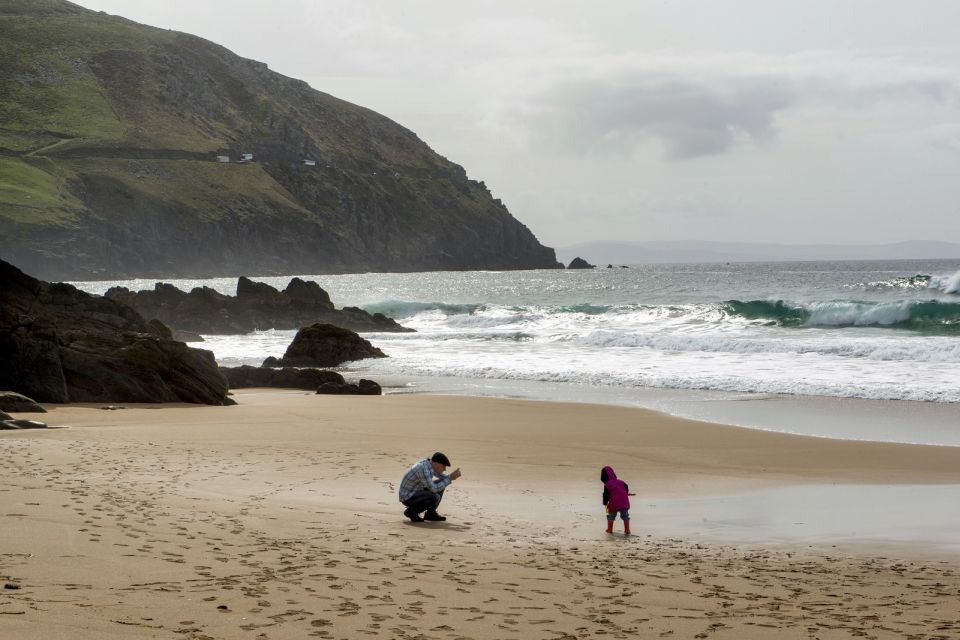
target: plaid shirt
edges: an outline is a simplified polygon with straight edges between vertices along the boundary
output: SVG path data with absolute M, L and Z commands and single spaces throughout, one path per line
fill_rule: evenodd
M 424 490 L 440 494 L 452 481 L 448 475 L 435 473 L 429 459 L 425 458 L 414 464 L 406 471 L 399 488 L 399 497 L 401 502 L 407 500 L 415 493 Z M 438 476 L 438 480 L 433 480 L 434 476 Z

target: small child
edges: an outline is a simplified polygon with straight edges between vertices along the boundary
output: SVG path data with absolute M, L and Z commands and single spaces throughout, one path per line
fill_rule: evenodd
M 607 527 L 606 532 L 612 535 L 614 522 L 618 513 L 624 522 L 624 535 L 630 535 L 630 518 L 629 511 L 630 505 L 629 496 L 634 494 L 629 492 L 628 485 L 622 480 L 617 477 L 613 469 L 609 466 L 604 466 L 601 472 L 600 479 L 604 484 L 603 503 L 606 507 Z

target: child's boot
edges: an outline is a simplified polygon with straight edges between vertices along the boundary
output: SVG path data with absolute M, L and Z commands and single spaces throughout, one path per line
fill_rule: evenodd
M 628 520 L 624 520 L 624 535 L 629 535 L 631 534 L 630 527 L 630 521 Z
M 613 529 L 614 521 L 612 520 L 607 520 L 607 526 L 606 531 L 609 535 L 613 533 Z

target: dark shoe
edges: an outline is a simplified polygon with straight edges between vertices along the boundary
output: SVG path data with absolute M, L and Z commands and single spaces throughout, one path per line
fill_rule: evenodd
M 413 522 L 422 522 L 425 520 L 418 515 L 418 513 L 409 508 L 404 511 L 404 515 L 409 518 Z
M 423 519 L 427 521 L 446 521 L 446 517 L 442 516 L 433 510 L 428 510 L 425 514 Z

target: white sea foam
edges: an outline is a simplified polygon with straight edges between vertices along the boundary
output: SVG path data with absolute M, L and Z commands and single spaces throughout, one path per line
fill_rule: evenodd
M 762 357 L 746 362 L 742 358 L 689 356 L 674 357 L 653 351 L 643 352 L 639 358 L 611 356 L 598 363 L 591 353 L 568 352 L 554 360 L 525 354 L 515 354 L 510 358 L 466 350 L 422 357 L 424 350 L 408 353 L 393 350 L 391 359 L 362 364 L 375 372 L 429 376 L 504 379 L 557 382 L 594 386 L 671 388 L 676 389 L 709 389 L 722 391 L 941 402 L 960 402 L 960 380 L 953 365 L 930 365 L 921 375 L 907 363 L 895 362 L 884 368 L 859 366 L 837 357 L 816 361 L 802 357 L 794 358 Z M 798 367 L 804 367 L 804 377 L 799 378 L 794 374 Z
M 791 336 L 783 330 L 769 332 L 768 336 L 727 335 L 720 333 L 665 333 L 643 334 L 608 331 L 597 331 L 575 338 L 576 343 L 600 347 L 622 347 L 645 348 L 668 352 L 701 352 L 743 354 L 777 353 L 786 354 L 815 354 L 879 360 L 893 360 L 917 362 L 950 362 L 960 364 L 960 341 L 954 338 L 931 337 L 924 340 L 907 342 L 896 337 L 884 338 L 879 337 L 838 339 L 819 336 L 803 337 Z
M 939 275 L 931 276 L 929 287 L 950 294 L 956 294 L 960 293 L 960 271 L 950 275 Z

